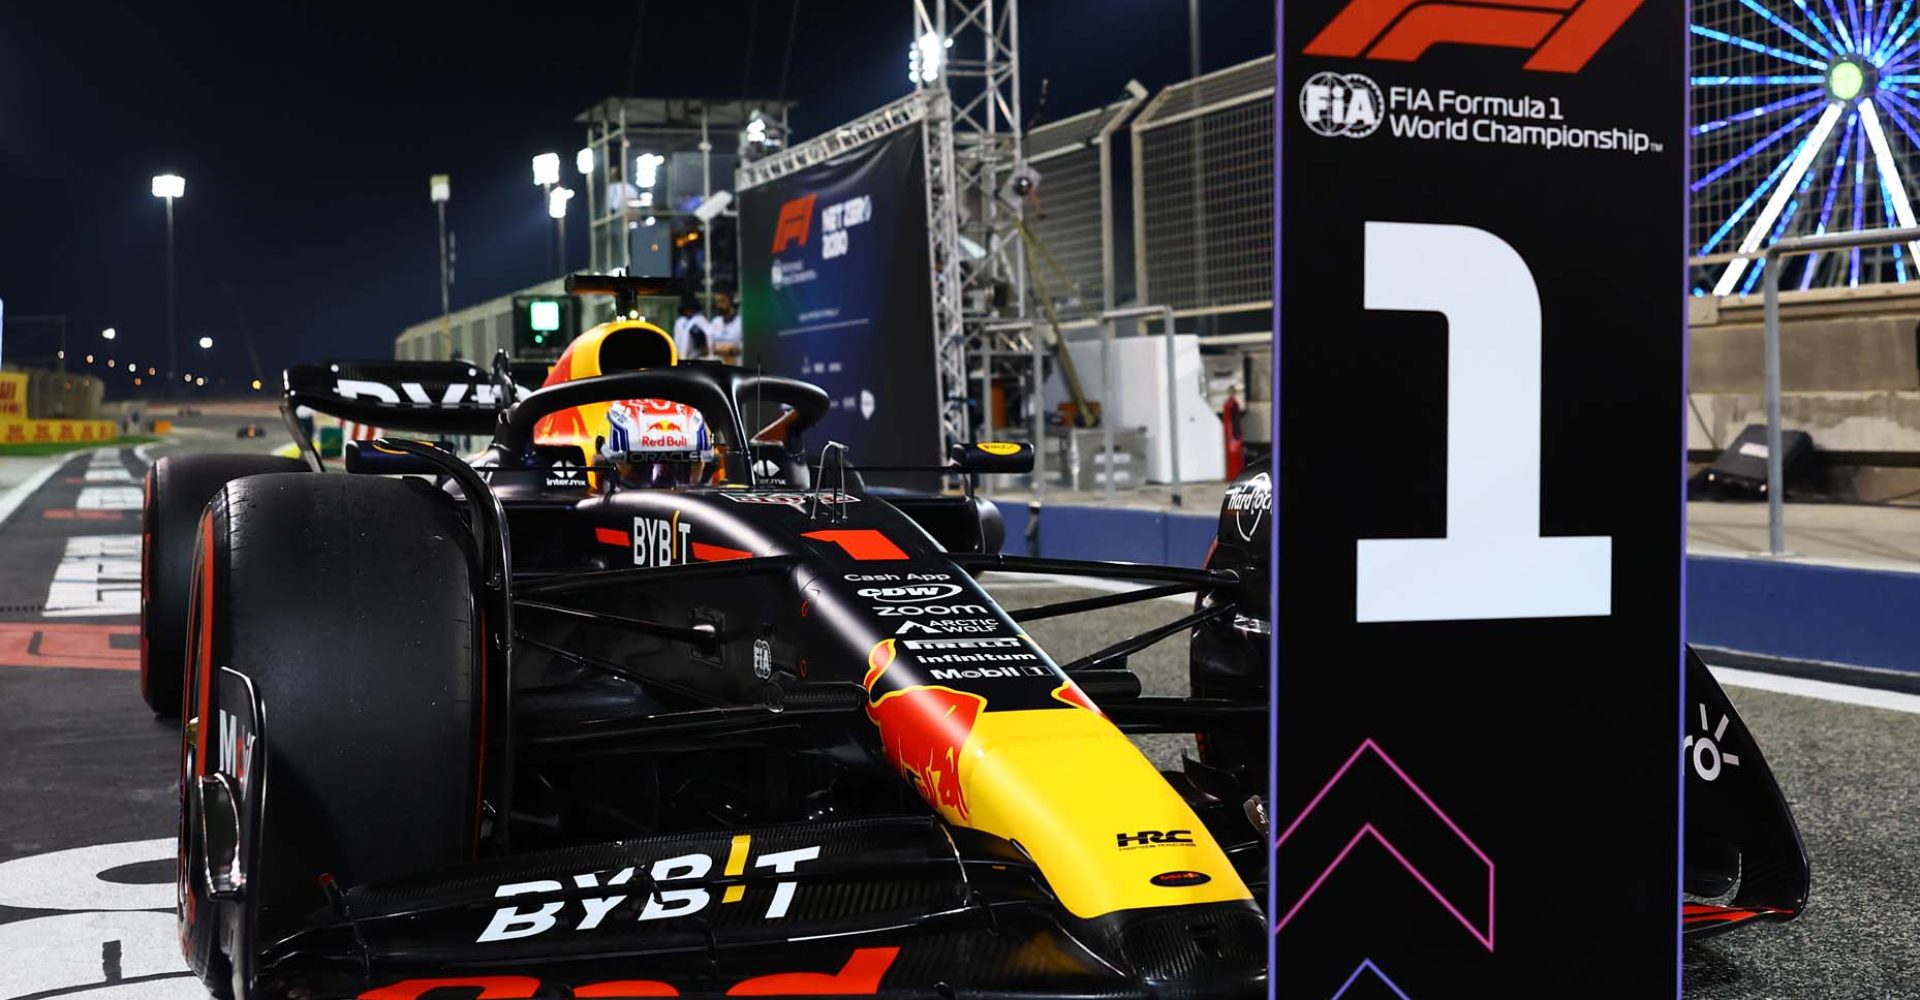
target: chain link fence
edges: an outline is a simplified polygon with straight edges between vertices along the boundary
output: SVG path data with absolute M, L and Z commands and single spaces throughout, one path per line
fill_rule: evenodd
M 1263 308 L 1272 301 L 1273 150 L 1275 61 L 1270 56 L 1169 87 L 1151 101 L 1132 126 L 1136 289 L 1139 301 L 1170 305 L 1181 311 L 1221 312 Z
M 1111 170 L 1102 135 L 1114 129 L 1137 105 L 1138 101 L 1122 101 L 1029 130 L 1026 137 L 1026 163 L 1041 173 L 1042 181 L 1025 217 L 1029 235 L 1027 274 L 1036 298 L 1051 305 L 1056 317 L 1065 320 L 1095 315 L 1108 300 L 1107 270 L 1111 265 L 1103 248 L 1111 221 Z

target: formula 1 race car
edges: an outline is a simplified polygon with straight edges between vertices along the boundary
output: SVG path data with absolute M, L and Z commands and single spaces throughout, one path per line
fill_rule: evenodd
M 1267 704 L 1220 686 L 1188 698 L 1143 696 L 1129 654 L 1240 612 L 1249 582 L 1236 571 L 1004 556 L 994 507 L 966 493 L 914 494 L 871 488 L 840 446 L 807 453 L 802 439 L 830 406 L 818 387 L 717 364 L 665 364 L 520 389 L 503 359 L 485 381 L 460 362 L 309 365 L 288 370 L 286 409 L 303 406 L 388 430 L 387 438 L 346 444 L 343 474 L 328 474 L 309 441 L 302 462 L 258 456 L 168 456 L 148 478 L 142 689 L 156 710 L 182 712 L 179 927 L 190 966 L 217 996 L 408 1000 L 442 989 L 490 998 L 715 995 L 1196 997 L 1264 995 L 1266 971 L 1264 761 L 1159 772 L 1126 734 L 1176 731 L 1262 746 Z M 625 485 L 572 439 L 609 400 L 661 400 L 698 410 L 714 438 L 716 466 L 703 481 L 653 489 Z M 1020 623 L 1191 591 L 1195 611 L 1060 664 L 1023 632 Z M 975 581 L 983 571 L 1137 580 L 1143 589 L 1006 611 Z M 1031 468 L 1030 444 L 957 445 L 941 474 L 971 477 Z M 432 435 L 492 435 L 475 456 L 397 436 L 397 427 Z

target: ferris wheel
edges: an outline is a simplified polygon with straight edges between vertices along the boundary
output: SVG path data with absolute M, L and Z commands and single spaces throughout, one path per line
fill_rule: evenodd
M 1754 252 L 1783 237 L 1916 224 L 1907 183 L 1920 156 L 1920 10 L 1912 0 L 1697 0 L 1692 7 L 1692 250 L 1699 255 Z M 1853 286 L 1920 278 L 1920 244 L 1792 257 L 1781 262 L 1783 289 Z M 1741 295 L 1754 291 L 1764 265 L 1758 260 L 1737 259 L 1694 270 L 1694 294 Z

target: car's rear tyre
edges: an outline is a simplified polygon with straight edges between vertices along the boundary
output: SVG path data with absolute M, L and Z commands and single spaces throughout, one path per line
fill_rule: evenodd
M 202 512 L 217 491 L 230 480 L 254 474 L 297 472 L 306 468 L 302 463 L 273 455 L 170 455 L 156 461 L 146 472 L 142 530 L 141 671 L 141 696 L 155 713 L 170 717 L 181 713 L 183 667 L 186 660 L 187 611 L 197 530 Z
M 258 754 L 265 752 L 259 836 L 252 844 L 252 874 L 242 903 L 213 907 L 196 884 L 184 887 L 198 898 L 182 909 L 189 961 L 206 977 L 224 969 L 213 926 L 196 926 L 190 912 L 252 918 L 263 945 L 301 928 L 328 901 L 319 877 L 329 874 L 342 888 L 470 860 L 477 844 L 481 721 L 479 692 L 484 662 L 469 572 L 472 537 L 449 499 L 414 481 L 343 475 L 252 476 L 226 484 L 209 504 L 202 527 L 191 632 L 190 708 L 198 744 L 184 750 L 183 795 L 192 776 L 219 758 L 213 721 L 222 709 L 208 680 L 223 666 L 248 676 L 262 709 Z M 185 828 L 187 859 L 201 857 L 196 834 Z

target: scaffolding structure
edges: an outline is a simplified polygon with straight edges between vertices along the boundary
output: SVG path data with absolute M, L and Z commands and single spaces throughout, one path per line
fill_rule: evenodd
M 1016 323 L 1026 314 L 1026 262 L 1020 233 L 1023 207 L 1031 180 L 1023 162 L 1019 82 L 1017 0 L 913 0 L 913 45 L 918 58 L 914 80 L 919 92 L 928 95 L 927 146 L 929 229 L 933 253 L 935 318 L 943 399 L 942 422 L 947 441 L 965 441 L 972 436 L 967 404 L 970 351 L 982 359 L 1004 352 L 1026 353 L 1031 335 Z
M 683 205 L 670 203 L 676 191 L 673 182 L 676 164 L 682 154 L 698 154 L 700 202 L 704 203 L 723 187 L 736 165 L 784 138 L 790 101 L 763 99 L 731 100 L 617 97 L 604 100 L 576 116 L 575 121 L 586 126 L 592 171 L 586 182 L 590 240 L 589 269 L 597 274 L 634 268 L 630 233 L 643 226 L 651 230 L 663 221 L 692 215 Z M 711 303 L 715 257 L 712 217 L 701 222 L 703 268 L 692 285 Z M 659 156 L 652 169 L 659 173 L 653 184 L 642 184 L 637 156 Z M 752 138 L 758 120 L 760 140 Z M 594 302 L 595 308 L 610 308 L 610 304 Z M 670 225 L 661 234 L 671 238 Z
M 1058 320 L 1082 319 L 1115 307 L 1120 299 L 1114 239 L 1113 176 L 1111 138 L 1146 98 L 1146 91 L 1135 83 L 1125 99 L 1031 129 L 1025 138 L 1026 162 L 1044 178 L 1026 222 L 1029 237 L 1029 279 L 1039 302 Z
M 1275 60 L 1269 56 L 1172 85 L 1159 93 L 1132 124 L 1135 290 L 1139 302 L 1171 305 L 1181 317 L 1271 310 L 1273 283 L 1273 243 Z

